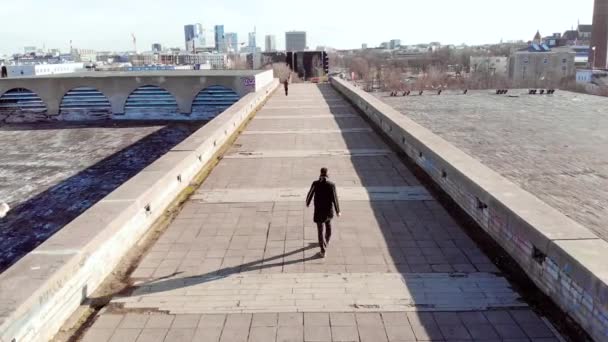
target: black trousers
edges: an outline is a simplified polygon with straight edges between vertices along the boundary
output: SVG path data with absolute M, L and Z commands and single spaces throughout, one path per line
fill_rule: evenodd
M 287 97 L 288 93 L 288 88 L 285 88 L 285 94 Z
M 332 231 L 331 228 L 331 220 L 328 220 L 323 223 L 317 223 L 319 245 L 321 249 L 321 251 L 325 251 L 330 240 Z M 325 235 L 324 237 L 323 231 L 323 227 L 325 224 Z

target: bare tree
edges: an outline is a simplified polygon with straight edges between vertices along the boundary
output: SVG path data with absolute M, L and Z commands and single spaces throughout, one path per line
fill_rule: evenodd
M 439 67 L 435 66 L 430 66 L 432 67 L 429 67 L 427 72 L 426 77 L 427 80 L 425 85 L 428 87 L 437 88 L 441 88 L 445 83 L 446 85 L 446 79 L 447 77 L 444 71 Z
M 367 81 L 369 77 L 370 73 L 370 70 L 368 62 L 365 58 L 357 57 L 352 60 L 352 61 L 349 68 L 351 72 L 354 72 L 357 77 L 357 78 L 362 79 Z
M 291 74 L 291 70 L 287 64 L 285 63 L 274 63 L 265 67 L 268 69 L 272 69 L 273 70 L 274 78 L 278 78 L 281 82 L 283 82 L 289 78 Z
M 334 52 L 328 52 L 329 61 L 329 65 L 330 69 L 341 68 L 339 69 L 346 68 L 345 57 L 338 54 Z
M 391 91 L 397 91 L 403 89 L 403 84 L 401 74 L 401 69 L 391 67 L 384 71 L 382 75 L 382 79 L 384 87 Z
M 423 73 L 419 74 L 415 82 L 414 83 L 415 90 L 422 91 L 425 89 L 426 85 L 426 77 Z
M 237 70 L 243 70 L 248 69 L 246 58 L 241 58 L 239 54 L 235 54 L 230 57 L 232 64 L 232 69 Z

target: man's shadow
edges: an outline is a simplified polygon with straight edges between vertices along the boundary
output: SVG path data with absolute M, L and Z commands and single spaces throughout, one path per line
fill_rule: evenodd
M 139 284 L 128 289 L 130 294 L 141 295 L 145 295 L 173 290 L 178 288 L 194 286 L 201 284 L 226 278 L 235 274 L 249 272 L 301 263 L 322 258 L 319 254 L 297 260 L 293 260 L 270 263 L 267 262 L 281 259 L 287 257 L 318 247 L 318 243 L 311 243 L 306 247 L 302 248 L 279 255 L 254 261 L 236 266 L 223 268 L 218 270 L 199 275 L 180 278 L 173 278 L 184 272 L 175 272 L 170 275 Z

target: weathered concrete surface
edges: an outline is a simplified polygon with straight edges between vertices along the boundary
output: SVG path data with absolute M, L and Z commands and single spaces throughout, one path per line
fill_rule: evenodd
M 470 91 L 465 97 L 446 92 L 440 96 L 430 95 L 426 96 L 390 97 L 383 93 L 374 94 L 380 99 L 410 118 L 448 141 L 502 175 L 588 228 L 604 239 L 608 239 L 608 148 L 608 98 L 559 91 L 553 96 L 530 96 L 519 90 L 511 90 L 510 95 L 522 95 L 517 98 L 494 95 L 486 91 Z
M 0 275 L 0 341 L 45 341 L 50 339 L 91 293 L 95 291 L 103 281 L 115 268 L 123 257 L 161 216 L 165 215 L 166 209 L 186 188 L 229 140 L 278 85 L 278 81 L 273 81 L 270 85 L 258 92 L 247 95 L 211 122 L 191 135 L 155 162 L 137 174 L 74 220 L 57 233 Z
M 607 309 L 608 287 L 608 266 L 604 261 L 608 256 L 602 252 L 608 250 L 608 243 L 586 228 L 565 216 L 557 210 L 519 187 L 440 137 L 364 91 L 342 80 L 332 79 L 332 85 L 347 97 L 413 161 L 498 243 L 514 258 L 534 283 L 582 326 L 592 337 L 604 341 L 608 335 L 608 313 Z M 591 243 L 597 250 L 589 254 L 583 248 Z
M 109 123 L 90 125 L 59 124 L 11 125 L 0 126 L 0 200 L 8 203 L 12 208 L 7 217 L 0 219 L 0 273 L 93 205 L 168 151 L 200 127 L 202 123 L 165 124 L 158 123 Z
M 396 342 L 419 341 L 510 341 L 559 342 L 549 327 L 530 310 L 496 310 L 481 312 L 385 312 L 278 313 L 228 314 L 207 314 L 175 315 L 136 313 L 102 315 L 85 336 L 83 342 L 117 341 L 158 342 L 166 341 L 229 342 L 300 342 L 304 341 L 345 342 Z
M 34 77 L 4 78 L 0 80 L 0 96 L 11 89 L 20 88 L 25 88 L 37 94 L 46 105 L 48 116 L 58 116 L 62 98 L 68 91 L 80 87 L 91 87 L 97 89 L 109 99 L 113 114 L 125 113 L 124 107 L 128 97 L 133 91 L 142 86 L 151 85 L 160 87 L 166 90 L 175 97 L 180 112 L 184 114 L 191 113 L 193 100 L 200 91 L 212 85 L 220 85 L 232 89 L 241 96 L 261 90 L 272 82 L 273 74 L 271 70 L 264 71 L 253 70 L 249 71 L 170 71 L 148 72 L 93 72 Z
M 84 341 L 112 341 L 124 338 L 139 341 L 377 341 L 454 340 L 484 341 L 513 339 L 554 341 L 556 336 L 536 314 L 528 309 L 498 270 L 447 212 L 433 198 L 400 196 L 375 198 L 361 195 L 389 189 L 403 191 L 420 190 L 421 185 L 409 170 L 374 132 L 351 132 L 353 128 L 370 128 L 365 121 L 348 122 L 334 117 L 334 103 L 340 115 L 357 113 L 328 85 L 292 85 L 289 98 L 278 91 L 251 122 L 245 133 L 289 130 L 289 134 L 245 134 L 240 137 L 131 274 L 132 292 L 116 295 L 108 307 L 103 309 L 84 336 Z M 334 229 L 327 259 L 319 259 L 312 209 L 305 208 L 302 197 L 322 166 L 329 167 L 330 176 L 338 185 L 343 217 L 334 220 Z M 344 128 L 344 132 L 326 131 L 323 127 Z M 368 154 L 351 153 L 363 150 Z

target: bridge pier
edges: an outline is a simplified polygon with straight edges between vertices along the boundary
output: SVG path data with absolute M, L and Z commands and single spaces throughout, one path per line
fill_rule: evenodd
M 124 114 L 125 112 L 125 105 L 129 95 L 122 92 L 118 93 L 116 93 L 109 95 L 108 94 L 108 99 L 111 105 L 111 109 L 113 114 Z

